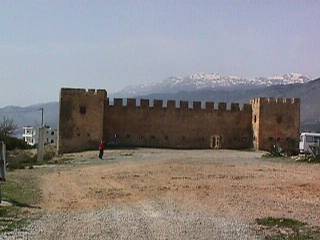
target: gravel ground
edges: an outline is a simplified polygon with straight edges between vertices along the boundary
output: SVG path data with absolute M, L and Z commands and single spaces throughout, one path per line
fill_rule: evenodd
M 228 239 L 237 239 L 242 240 L 257 239 L 247 224 L 243 224 L 240 220 L 221 217 L 215 217 L 203 212 L 187 212 L 179 210 L 175 203 L 167 203 L 145 202 L 135 206 L 116 207 L 87 212 L 75 213 L 67 213 L 49 214 L 42 217 L 31 224 L 23 231 L 11 233 L 4 238 L 9 240 L 24 239 L 48 239 L 52 240 L 69 239 L 99 240 L 106 239 L 215 239 L 219 240 Z
M 69 161 L 68 165 L 50 166 L 50 172 L 42 177 L 42 200 L 40 204 L 42 216 L 33 222 L 22 231 L 17 231 L 0 236 L 0 239 L 46 239 L 50 240 L 97 239 L 261 239 L 255 235 L 254 219 L 272 216 L 296 219 L 320 227 L 320 165 L 295 163 L 284 160 L 268 160 L 260 158 L 262 153 L 253 152 L 224 150 L 218 151 L 201 150 L 133 149 L 129 150 L 110 150 L 106 152 L 106 161 L 97 161 L 96 152 L 88 152 L 63 156 Z

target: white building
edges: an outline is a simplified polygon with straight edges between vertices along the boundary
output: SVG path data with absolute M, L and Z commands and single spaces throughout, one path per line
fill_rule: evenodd
M 28 145 L 33 146 L 38 142 L 38 140 L 36 128 L 29 126 L 25 126 L 27 127 L 23 127 L 23 132 L 22 136 L 24 140 Z
M 39 128 L 28 126 L 24 127 L 23 128 L 23 132 L 22 136 L 24 140 L 28 145 L 33 146 L 37 144 L 38 142 L 38 136 Z M 56 145 L 57 141 L 57 129 L 53 129 L 48 126 L 45 126 L 46 131 L 45 132 L 44 140 L 45 144 L 49 144 Z

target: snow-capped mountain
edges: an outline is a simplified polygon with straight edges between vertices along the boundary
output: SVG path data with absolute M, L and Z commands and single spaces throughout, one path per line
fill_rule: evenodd
M 149 94 L 154 93 L 173 93 L 183 91 L 192 91 L 196 90 L 209 88 L 210 89 L 226 89 L 230 90 L 235 89 L 252 88 L 268 86 L 274 85 L 278 85 L 299 84 L 309 82 L 307 81 L 312 80 L 307 76 L 297 73 L 291 73 L 277 76 L 267 77 L 261 77 L 249 78 L 234 76 L 225 76 L 215 73 L 197 73 L 184 77 L 171 77 L 162 81 L 156 83 L 146 84 L 134 86 L 130 86 L 125 88 L 121 91 L 113 95 L 116 96 L 136 96 Z

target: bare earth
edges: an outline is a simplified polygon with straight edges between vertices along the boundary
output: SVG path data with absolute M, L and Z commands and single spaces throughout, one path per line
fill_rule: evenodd
M 45 214 L 29 226 L 26 232 L 18 232 L 7 239 L 172 239 L 259 239 L 255 234 L 253 225 L 256 218 L 272 216 L 291 218 L 306 222 L 320 227 L 320 165 L 297 163 L 286 161 L 261 159 L 261 153 L 225 150 L 218 151 L 206 150 L 179 150 L 136 149 L 132 150 L 110 150 L 106 152 L 106 160 L 96 160 L 96 151 L 64 156 L 74 158 L 71 164 L 58 167 L 51 173 L 42 178 L 42 188 L 43 194 L 41 206 Z

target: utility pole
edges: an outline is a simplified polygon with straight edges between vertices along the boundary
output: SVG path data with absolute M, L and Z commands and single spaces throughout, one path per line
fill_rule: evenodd
M 44 124 L 44 109 L 43 107 L 39 109 L 41 112 L 41 126 L 38 131 L 38 140 L 37 157 L 37 161 L 39 162 L 43 161 L 44 151 L 44 135 L 45 131 Z
M 43 107 L 39 109 L 41 112 L 41 127 L 43 127 L 44 119 L 43 115 L 44 117 L 44 108 Z
M 0 205 L 2 202 L 2 195 L 1 188 L 2 182 L 5 182 L 6 180 L 6 150 L 4 142 L 0 141 Z

